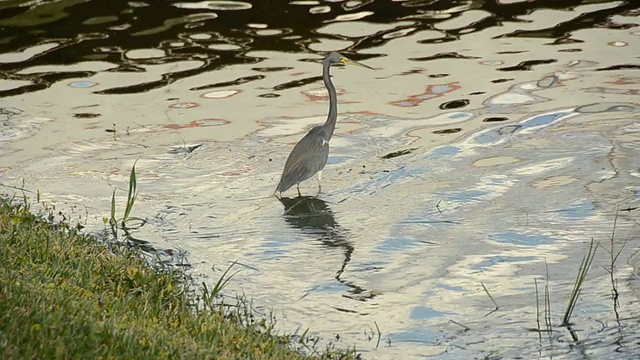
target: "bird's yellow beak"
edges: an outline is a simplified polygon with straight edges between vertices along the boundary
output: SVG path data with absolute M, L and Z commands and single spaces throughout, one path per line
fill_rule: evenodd
M 373 70 L 375 70 L 374 68 L 362 63 L 349 59 L 345 57 L 342 57 L 340 60 L 343 64 L 348 65 L 354 65 L 366 68 Z

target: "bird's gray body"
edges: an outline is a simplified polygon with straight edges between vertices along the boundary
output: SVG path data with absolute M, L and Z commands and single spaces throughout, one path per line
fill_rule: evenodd
M 285 165 L 286 172 L 284 172 L 276 190 L 278 192 L 283 192 L 295 185 L 312 177 L 324 168 L 328 160 L 329 148 L 329 136 L 322 125 L 315 127 L 297 143 L 288 158 Z
M 331 65 L 339 63 L 348 64 L 353 64 L 373 69 L 368 66 L 348 59 L 338 53 L 333 52 L 326 57 L 323 62 L 323 80 L 329 95 L 329 111 L 326 122 L 323 125 L 312 128 L 294 147 L 287 160 L 279 183 L 275 191 L 281 193 L 315 175 L 320 173 L 327 163 L 329 151 L 329 143 L 334 131 L 337 119 L 337 98 L 336 91 L 329 74 Z M 318 175 L 318 186 L 320 192 L 320 177 Z

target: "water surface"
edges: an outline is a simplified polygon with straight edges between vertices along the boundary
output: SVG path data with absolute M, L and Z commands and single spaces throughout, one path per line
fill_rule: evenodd
M 365 358 L 391 359 L 548 358 L 588 358 L 627 359 L 638 352 L 638 250 L 640 185 L 639 14 L 632 1 L 396 1 L 298 1 L 258 4 L 235 1 L 111 2 L 71 1 L 3 2 L 0 6 L 0 181 L 7 191 L 24 188 L 94 230 L 102 229 L 102 218 L 109 215 L 112 188 L 123 211 L 129 172 L 137 158 L 139 196 L 133 213 L 149 221 L 132 235 L 157 249 L 185 252 L 193 275 L 213 284 L 228 265 L 237 260 L 239 273 L 230 281 L 226 294 L 246 293 L 260 313 L 275 312 L 281 331 L 310 330 L 321 339 L 361 350 Z M 328 102 L 320 77 L 320 60 L 328 51 L 338 51 L 378 69 L 333 67 L 333 79 L 338 89 L 340 115 L 320 196 L 312 180 L 302 184 L 303 198 L 295 198 L 295 189 L 279 202 L 272 194 L 289 150 L 311 126 L 324 122 Z M 601 243 L 572 319 L 574 334 L 559 325 L 581 261 L 592 239 Z M 610 239 L 617 213 L 614 253 L 622 249 L 613 272 L 619 294 L 617 307 L 611 298 Z M 530 331 L 544 325 L 544 284 L 549 286 L 552 332 Z

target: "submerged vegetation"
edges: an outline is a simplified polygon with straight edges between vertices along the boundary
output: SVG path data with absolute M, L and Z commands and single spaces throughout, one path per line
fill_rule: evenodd
M 66 222 L 56 222 L 50 214 L 33 215 L 26 198 L 20 202 L 5 196 L 0 198 L 0 307 L 0 359 L 38 358 L 207 359 L 353 359 L 358 357 L 353 350 L 339 351 L 328 348 L 321 352 L 315 349 L 315 341 L 306 336 L 277 335 L 272 319 L 256 319 L 246 302 L 240 300 L 237 305 L 220 304 L 218 294 L 228 281 L 229 268 L 211 290 L 197 287 L 183 271 L 160 262 L 151 266 L 139 248 L 127 242 L 116 240 L 118 227 L 126 232 L 136 195 L 135 165 L 131 172 L 127 204 L 122 219 L 116 219 L 115 194 L 112 199 L 111 218 L 106 220 L 115 236 L 106 240 L 82 233 Z
M 567 301 L 561 322 L 554 325 L 552 318 L 550 283 L 548 265 L 545 259 L 545 268 L 544 291 L 541 296 L 538 281 L 534 279 L 536 306 L 536 328 L 528 328 L 529 331 L 537 332 L 542 340 L 542 334 L 546 333 L 553 344 L 553 334 L 556 326 L 566 329 L 574 344 L 581 343 L 580 331 L 576 330 L 572 321 L 572 316 L 585 287 L 585 283 L 598 249 L 601 248 L 609 254 L 607 265 L 603 267 L 610 279 L 610 300 L 612 301 L 613 319 L 614 326 L 620 334 L 626 331 L 627 326 L 622 324 L 623 320 L 635 320 L 638 316 L 632 311 L 629 317 L 624 319 L 619 314 L 619 300 L 618 281 L 614 274 L 617 267 L 617 261 L 626 245 L 626 240 L 622 241 L 620 247 L 616 250 L 616 229 L 620 210 L 618 209 L 615 214 L 612 231 L 608 239 L 608 244 L 591 239 L 589 246 L 577 270 L 577 275 Z M 626 346 L 622 345 L 624 336 L 617 339 L 621 346 L 615 352 L 635 351 L 632 348 L 623 350 Z M 604 330 L 611 326 L 607 324 L 606 320 L 598 320 L 602 325 L 601 334 L 605 334 Z M 637 333 L 632 330 L 628 332 L 631 339 Z M 541 312 L 543 316 L 544 326 L 541 325 Z M 624 211 L 633 211 L 637 208 L 629 208 Z

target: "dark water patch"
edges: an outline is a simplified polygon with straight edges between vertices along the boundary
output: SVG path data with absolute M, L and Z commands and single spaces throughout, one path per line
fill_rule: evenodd
M 87 71 L 74 71 L 72 72 L 48 72 L 37 74 L 38 81 L 41 81 L 48 84 L 52 84 L 59 81 L 76 78 L 89 77 L 93 76 L 97 72 Z
M 272 93 L 264 93 L 266 94 L 262 94 L 258 95 L 258 97 L 265 98 L 276 98 L 281 96 L 280 94 Z
M 521 62 L 514 66 L 508 67 L 498 68 L 497 71 L 528 71 L 532 70 L 533 66 L 539 65 L 550 64 L 558 61 L 555 59 L 545 59 L 541 60 L 530 60 Z
M 480 59 L 480 57 L 462 55 L 455 52 L 448 52 L 446 53 L 440 53 L 430 56 L 415 58 L 410 58 L 407 60 L 418 61 L 428 61 L 442 59 Z
M 606 22 L 599 27 L 608 29 L 619 30 L 624 30 L 636 27 L 638 26 L 638 24 L 632 23 L 623 23 L 625 24 L 616 23 L 610 21 Z
M 617 65 L 611 66 L 604 68 L 599 68 L 594 71 L 604 71 L 625 70 L 635 70 L 640 69 L 640 64 L 624 64 L 620 65 Z
M 205 90 L 224 87 L 239 85 L 254 81 L 265 79 L 265 75 L 254 75 L 252 76 L 241 77 L 234 80 L 208 85 L 190 88 L 189 90 L 196 91 L 201 90 Z
M 9 77 L 13 80 L 20 80 L 32 82 L 31 84 L 24 85 L 11 89 L 0 91 L 0 98 L 3 97 L 13 96 L 33 91 L 43 90 L 49 87 L 54 83 L 65 80 L 82 77 L 88 77 L 93 76 L 96 72 L 80 71 L 76 71 L 72 72 L 47 72 L 32 74 L 18 75 L 14 74 Z
M 482 120 L 484 122 L 499 122 L 506 121 L 509 119 L 505 117 L 489 117 Z
M 470 102 L 466 99 L 457 99 L 459 100 L 454 100 L 443 103 L 439 105 L 439 109 L 446 110 L 460 108 L 467 106 Z
M 389 159 L 412 153 L 414 151 L 418 149 L 419 148 L 408 148 L 410 149 L 405 149 L 389 153 L 381 157 L 383 159 Z
M 441 0 L 410 0 L 402 3 L 403 6 L 408 7 L 426 7 L 434 5 L 441 3 Z
M 333 308 L 338 311 L 345 313 L 355 314 L 359 314 L 359 312 L 354 310 L 339 307 L 335 307 L 335 305 Z
M 513 81 L 515 79 L 511 78 L 503 78 L 499 79 L 491 80 L 492 83 L 501 83 L 509 81 Z
M 450 134 L 457 133 L 461 131 L 461 128 L 449 128 L 451 129 L 446 129 L 433 131 L 433 134 Z
M 572 48 L 568 49 L 562 49 L 556 50 L 559 52 L 581 52 L 582 50 L 583 49 L 575 48 Z
M 203 146 L 205 144 L 185 145 L 187 144 L 179 146 L 173 147 L 167 151 L 167 153 L 172 154 L 189 154 L 193 152 Z
M 422 44 L 439 43 L 457 41 L 463 35 L 497 26 L 504 22 L 523 22 L 520 18 L 539 8 L 570 10 L 582 2 L 573 0 L 558 1 L 544 0 L 506 4 L 492 2 L 474 3 L 460 3 L 454 11 L 449 11 L 452 3 L 441 1 L 412 2 L 382 2 L 368 1 L 322 4 L 328 8 L 328 12 L 316 13 L 309 12 L 313 5 L 291 4 L 285 2 L 271 3 L 253 3 L 249 6 L 233 7 L 215 5 L 216 13 L 212 12 L 211 3 L 185 3 L 180 5 L 163 2 L 142 5 L 124 0 L 105 1 L 89 0 L 75 0 L 61 2 L 31 3 L 27 6 L 20 2 L 4 2 L 0 10 L 0 25 L 3 29 L 0 53 L 21 52 L 39 44 L 54 44 L 55 46 L 16 62 L 0 62 L 0 72 L 11 79 L 29 81 L 34 84 L 0 92 L 0 98 L 45 89 L 66 77 L 47 79 L 44 74 L 26 76 L 18 73 L 23 69 L 43 65 L 72 65 L 82 61 L 100 60 L 114 64 L 118 71 L 141 71 L 146 65 L 171 63 L 190 60 L 204 61 L 205 65 L 193 70 L 164 74 L 162 80 L 104 90 L 98 94 L 127 94 L 147 91 L 169 85 L 177 80 L 236 64 L 253 64 L 263 60 L 247 52 L 271 51 L 295 53 L 315 53 L 311 45 L 324 40 L 347 40 L 354 43 L 343 50 L 350 53 L 381 46 L 394 39 L 433 29 L 439 23 L 464 16 L 466 10 L 475 9 L 487 11 L 488 17 L 460 28 L 442 31 L 442 37 L 417 41 Z M 612 27 L 610 16 L 634 10 L 632 1 L 615 4 L 611 8 L 586 13 L 563 23 L 532 31 L 520 31 L 502 36 L 553 37 L 561 38 L 574 31 L 602 26 Z M 357 36 L 326 34 L 317 31 L 340 17 L 353 15 L 362 11 L 370 12 L 365 21 L 378 24 L 395 24 L 392 28 Z M 166 54 L 156 58 L 127 59 L 126 52 L 136 49 L 160 49 Z M 477 57 L 450 52 L 416 58 L 421 61 L 437 59 L 473 59 Z M 258 67 L 256 71 L 286 71 L 291 66 L 277 66 L 269 69 Z M 429 16 L 446 10 L 447 17 Z M 255 28 L 253 24 L 261 24 L 265 28 Z M 77 73 L 76 77 L 92 75 Z M 215 49 L 222 44 L 223 50 Z M 512 70 L 523 70 L 515 66 Z
M 101 114 L 95 113 L 76 113 L 72 115 L 74 116 L 72 117 L 84 119 L 88 119 L 95 118 L 101 116 Z
M 117 95 L 141 93 L 161 88 L 170 84 L 182 78 L 191 76 L 200 73 L 202 69 L 211 66 L 211 64 L 192 69 L 164 74 L 162 75 L 160 80 L 152 81 L 144 83 L 112 88 L 94 92 L 95 94 L 110 95 Z
M 448 35 L 443 37 L 435 39 L 431 39 L 421 40 L 416 43 L 424 45 L 435 44 L 440 44 L 457 41 L 459 38 L 458 36 Z
M 529 50 L 514 50 L 512 51 L 500 51 L 496 53 L 498 54 L 516 54 L 529 52 Z
M 341 7 L 346 11 L 356 10 L 361 8 L 367 5 L 372 3 L 374 0 L 357 0 L 359 1 L 355 1 L 345 2 L 341 4 Z
M 570 36 L 566 35 L 561 37 L 554 40 L 554 41 L 547 44 L 545 45 L 560 45 L 575 44 L 584 43 L 584 41 L 572 38 Z
M 322 76 L 313 76 L 315 77 L 310 77 L 302 79 L 287 82 L 280 84 L 277 85 L 272 88 L 272 90 L 277 91 L 287 90 L 288 89 L 300 87 L 317 82 L 322 80 Z
M 5 90 L 0 90 L 0 98 L 14 96 L 29 92 L 32 92 L 46 89 L 51 85 L 45 82 L 25 85 L 20 86 L 13 89 Z
M 294 68 L 292 67 L 256 67 L 252 68 L 252 70 L 260 72 L 275 72 L 293 70 Z
M 107 69 L 106 72 L 125 73 L 143 73 L 147 70 L 139 66 L 131 64 L 122 64 L 117 67 L 112 69 Z
M 421 69 L 412 69 L 410 70 L 404 71 L 399 74 L 400 75 L 411 75 L 424 73 L 422 72 L 425 70 Z M 444 76 L 447 76 L 447 74 L 444 74 Z
M 623 1 L 609 8 L 583 13 L 571 19 L 548 27 L 543 29 L 527 30 L 517 30 L 510 33 L 497 36 L 496 38 L 506 37 L 527 38 L 559 38 L 568 37 L 571 33 L 581 29 L 591 29 L 599 27 L 606 27 L 606 23 L 610 23 L 610 18 L 615 15 L 622 14 L 637 8 L 634 4 L 634 1 Z M 584 2 L 578 1 L 534 1 L 526 3 L 527 5 L 516 6 L 516 12 L 524 7 L 543 5 L 546 9 L 569 10 Z M 518 13 L 514 13 L 512 17 L 517 17 L 526 14 Z M 509 7 L 500 7 L 501 11 Z

